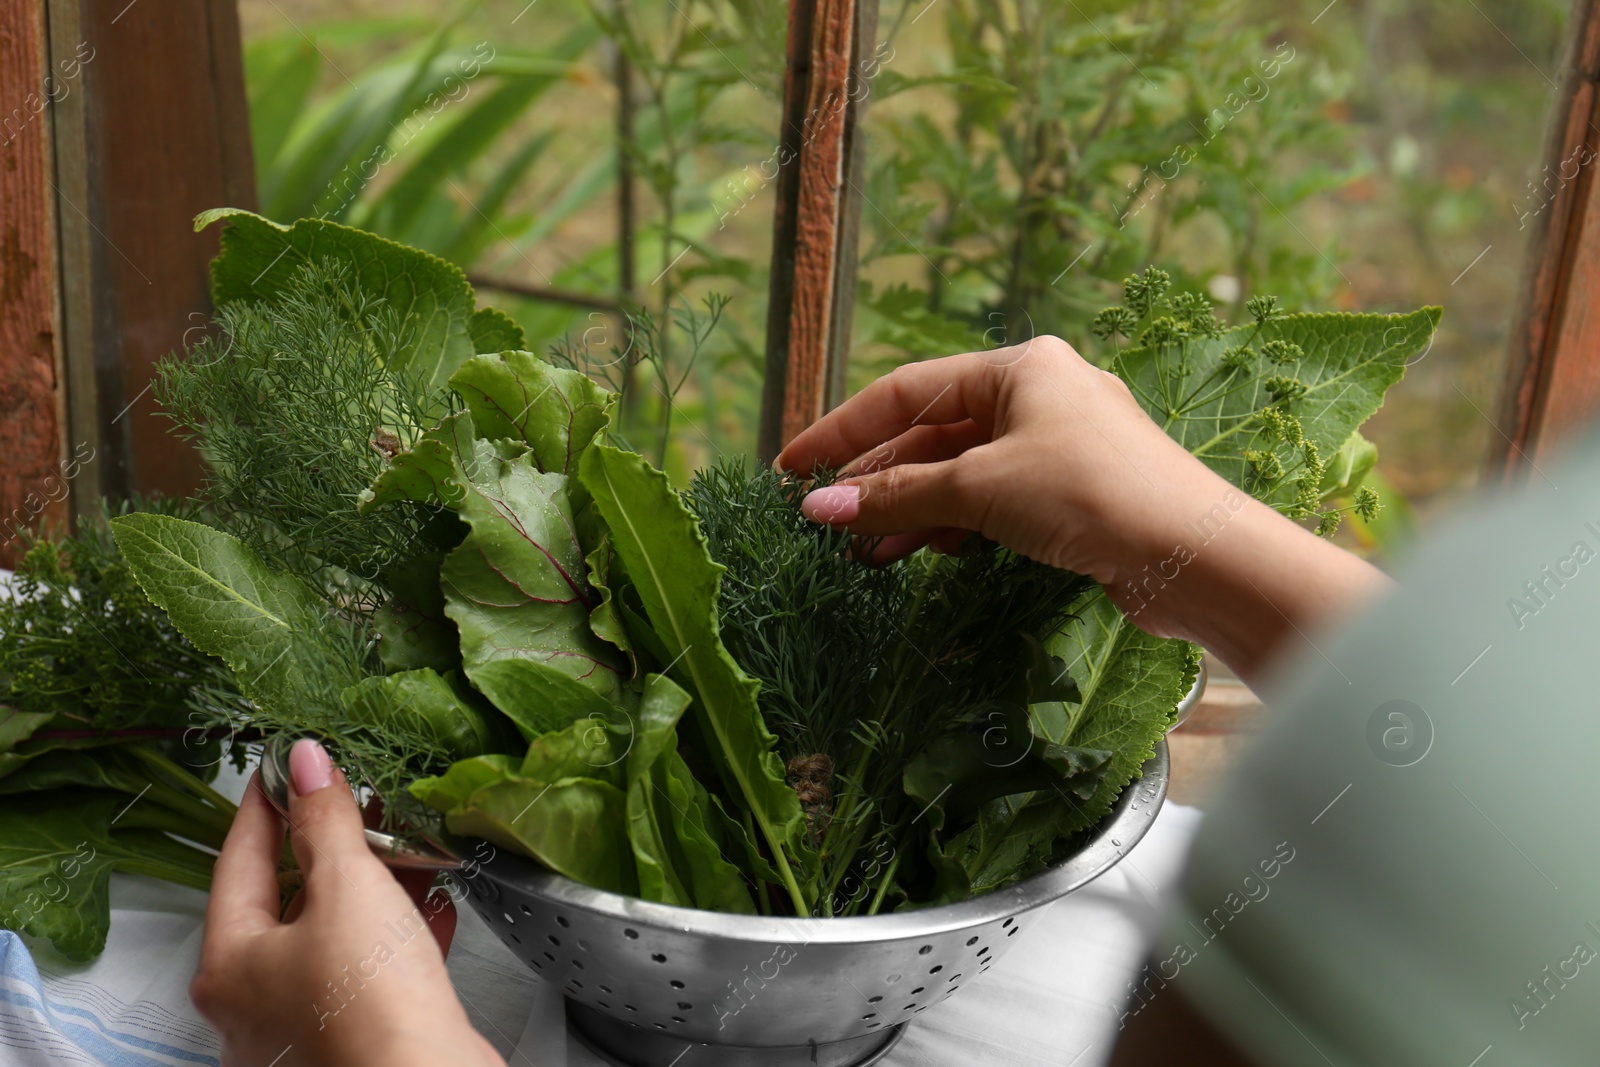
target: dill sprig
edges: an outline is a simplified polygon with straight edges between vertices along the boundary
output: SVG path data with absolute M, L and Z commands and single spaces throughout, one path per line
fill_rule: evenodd
M 321 629 L 297 635 L 287 654 L 296 660 L 297 699 L 294 707 L 208 702 L 213 731 L 256 740 L 278 735 L 319 737 L 353 781 L 382 798 L 391 824 L 421 813 L 405 788 L 415 778 L 443 772 L 453 761 L 452 753 L 423 718 L 396 707 L 379 725 L 354 720 L 343 693 L 366 676 L 383 673 L 370 613 L 388 599 L 391 569 L 459 538 L 454 516 L 436 506 L 397 504 L 359 514 L 357 501 L 394 454 L 409 448 L 453 406 L 453 393 L 429 388 L 399 367 L 410 328 L 395 310 L 362 290 L 345 264 L 326 259 L 302 268 L 276 299 L 225 304 L 215 315 L 220 333 L 159 364 L 155 393 L 183 437 L 196 441 L 208 472 L 202 495 L 216 525 L 244 541 L 274 568 L 299 578 L 324 597 L 327 608 Z
M 884 843 L 897 841 L 915 814 L 901 785 L 906 766 L 933 742 L 952 733 L 995 728 L 997 712 L 1025 713 L 1027 693 L 1017 685 L 1031 664 L 1032 642 L 1044 643 L 1070 621 L 1073 606 L 1094 584 L 1091 579 L 1035 562 L 974 536 L 958 554 L 944 556 L 923 552 L 885 567 L 863 567 L 854 537 L 804 519 L 798 505 L 805 491 L 830 480 L 828 471 L 804 486 L 766 469 L 748 473 L 742 463 L 725 461 L 698 473 L 687 493 L 715 561 L 724 566 L 719 613 L 722 640 L 741 667 L 762 683 L 757 700 L 811 817 L 813 840 L 823 855 L 824 910 L 855 911 L 865 898 L 833 899 L 848 874 L 873 864 Z M 1030 739 L 1017 736 L 1008 742 L 1026 747 Z
M 383 595 L 387 570 L 437 545 L 442 527 L 437 508 L 388 506 L 363 517 L 356 510 L 358 498 L 395 453 L 409 446 L 448 409 L 450 393 L 432 390 L 397 366 L 409 329 L 397 312 L 355 285 L 348 267 L 331 260 L 305 266 L 277 300 L 227 303 L 215 315 L 221 336 L 204 338 L 181 357 L 164 359 L 157 368 L 155 395 L 184 438 L 195 441 L 208 469 L 203 496 L 219 523 L 270 562 L 354 610 L 370 610 Z
M 99 501 L 98 510 L 79 516 L 72 533 L 53 539 L 27 537 L 27 547 L 0 601 L 0 704 L 20 712 L 45 713 L 80 721 L 84 729 L 194 743 L 200 736 L 190 729 L 210 717 L 214 708 L 234 713 L 245 706 L 223 663 L 196 650 L 147 597 L 110 537 L 109 517 L 140 510 L 196 519 L 196 508 L 186 501 L 150 498 L 115 504 Z
M 764 718 L 780 739 L 786 759 L 811 754 L 841 755 L 856 722 L 866 714 L 873 671 L 887 659 L 896 639 L 894 622 L 903 612 L 907 591 L 895 569 L 863 567 L 851 535 L 812 523 L 799 512 L 799 501 L 806 487 L 765 470 L 749 474 L 742 458 L 722 460 L 697 472 L 686 494 L 706 537 L 711 557 L 728 568 L 722 576 L 719 611 L 722 640 L 739 665 L 763 683 L 758 698 Z

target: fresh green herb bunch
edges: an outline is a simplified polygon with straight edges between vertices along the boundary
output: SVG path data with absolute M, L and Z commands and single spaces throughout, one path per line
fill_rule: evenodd
M 849 894 L 844 913 L 881 907 L 896 870 L 876 874 L 874 855 L 904 853 L 908 828 L 923 806 L 906 795 L 902 780 L 911 762 L 941 739 L 959 737 L 990 751 L 992 758 L 1003 761 L 1034 744 L 1028 724 L 1028 704 L 1046 697 L 1029 693 L 1029 672 L 1037 652 L 1073 620 L 1073 610 L 1096 585 L 1092 579 L 1030 560 L 975 536 L 954 556 L 922 552 L 894 565 L 907 590 L 905 614 L 894 624 L 895 647 L 873 676 L 870 711 L 857 722 L 851 751 L 838 770 L 838 804 L 822 847 L 826 907 L 840 908 L 842 887 L 853 877 L 875 888 L 871 896 Z
M 191 743 L 203 735 L 191 727 L 208 724 L 219 711 L 240 710 L 245 706 L 224 664 L 197 651 L 147 597 L 110 537 L 109 516 L 143 509 L 192 519 L 197 509 L 185 502 L 153 498 L 111 506 L 102 501 L 98 511 L 78 518 L 73 534 L 56 539 L 32 539 L 16 568 L 7 595 L 0 599 L 0 704 L 24 713 L 44 713 L 76 719 L 93 731 L 127 731 L 177 740 L 187 735 Z
M 714 559 L 726 567 L 720 586 L 720 624 L 723 641 L 738 663 L 763 683 L 758 699 L 764 719 L 779 737 L 786 758 L 843 753 L 854 723 L 865 715 L 867 695 L 873 675 L 894 648 L 909 593 L 897 568 L 863 566 L 863 547 L 850 534 L 808 521 L 800 512 L 799 500 L 811 486 L 764 469 L 750 473 L 742 459 L 725 459 L 697 472 L 686 494 Z M 827 485 L 832 474 L 821 471 L 817 482 Z
M 919 554 L 884 567 L 863 567 L 860 546 L 851 535 L 806 521 L 798 506 L 807 486 L 764 469 L 747 474 L 742 463 L 725 461 L 699 473 L 687 494 L 715 561 L 723 566 L 719 615 L 722 639 L 740 666 L 762 683 L 758 702 L 808 810 L 814 843 L 823 856 L 823 909 L 830 914 L 836 892 L 849 875 L 871 865 L 881 843 L 898 839 L 917 812 L 901 785 L 906 766 L 938 738 L 996 727 L 998 709 L 1012 713 L 1006 722 L 1025 724 L 1028 699 L 1023 682 L 1033 651 L 1061 630 L 1093 580 L 1029 560 L 974 536 L 958 555 Z M 1010 742 L 1026 749 L 1031 742 L 1024 724 Z
M 427 389 L 416 376 L 393 370 L 411 329 L 393 309 L 355 286 L 349 266 L 330 260 L 304 266 L 276 301 L 236 301 L 219 308 L 215 320 L 222 336 L 202 339 L 181 358 L 170 357 L 158 366 L 155 395 L 185 437 L 196 441 L 209 471 L 204 493 L 221 526 L 242 539 L 266 559 L 348 607 L 368 609 L 386 589 L 384 575 L 392 567 L 425 551 L 450 532 L 436 524 L 438 509 L 425 506 L 380 509 L 365 517 L 356 512 L 357 499 L 392 456 L 407 448 L 448 408 L 448 392 Z

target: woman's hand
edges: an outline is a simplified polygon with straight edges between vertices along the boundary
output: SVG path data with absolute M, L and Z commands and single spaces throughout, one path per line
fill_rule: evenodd
M 441 949 L 430 930 L 431 900 L 425 913 L 365 844 L 361 813 L 345 781 L 317 742 L 302 739 L 291 749 L 291 843 L 306 882 L 288 921 L 280 920 L 277 867 L 285 826 L 253 778 L 217 862 L 199 967 L 190 987 L 191 1000 L 223 1038 L 223 1063 L 232 1067 L 304 1064 L 504 1064 L 489 1044 L 471 1027 L 448 978 Z
M 972 530 L 1033 559 L 1093 576 L 1142 629 L 1201 642 L 1248 678 L 1288 636 L 1380 589 L 1385 581 L 1375 569 L 1316 537 L 1230 485 L 1165 434 L 1143 411 L 1120 379 L 1089 364 L 1060 339 L 1041 336 L 1019 346 L 910 364 L 880 379 L 797 436 L 778 457 L 779 468 L 806 476 L 819 466 L 846 468 L 841 483 L 809 493 L 802 508 L 810 518 L 866 535 L 885 535 L 878 559 L 891 559 L 928 543 L 947 549 Z

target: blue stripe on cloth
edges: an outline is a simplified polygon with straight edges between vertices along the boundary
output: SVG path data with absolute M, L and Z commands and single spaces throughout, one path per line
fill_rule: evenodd
M 0 1004 L 24 1029 L 39 1032 L 42 1037 L 53 1036 L 81 1051 L 84 1056 L 107 1067 L 172 1067 L 176 1064 L 219 1065 L 218 1057 L 194 1049 L 185 1048 L 113 1027 L 92 1011 L 51 999 L 45 994 L 37 967 L 21 938 L 11 931 L 0 931 Z

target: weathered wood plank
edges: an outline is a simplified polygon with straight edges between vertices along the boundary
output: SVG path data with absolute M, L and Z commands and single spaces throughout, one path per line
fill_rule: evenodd
M 1595 183 L 1600 127 L 1600 0 L 1580 0 L 1573 13 L 1573 46 L 1545 148 L 1546 166 L 1541 172 L 1541 187 L 1551 196 L 1532 218 L 1528 266 L 1511 337 L 1506 381 L 1497 422 L 1502 435 L 1493 443 L 1490 472 L 1514 481 L 1527 477 L 1532 465 L 1551 459 L 1573 432 L 1589 422 L 1600 407 L 1600 314 L 1593 305 L 1600 296 L 1600 194 Z
M 787 441 L 842 398 L 854 294 L 862 165 L 859 122 L 867 91 L 867 56 L 876 28 L 877 0 L 792 0 L 790 11 L 783 117 L 780 135 L 768 319 L 766 371 L 758 452 L 765 459 L 771 459 Z
M 0 3 L 0 194 L 0 458 L 0 565 L 11 566 L 22 543 L 18 533 L 61 523 L 67 515 L 68 478 L 63 470 L 65 443 L 56 339 L 55 237 L 51 195 L 48 103 L 59 82 L 51 73 L 43 7 L 35 2 Z

